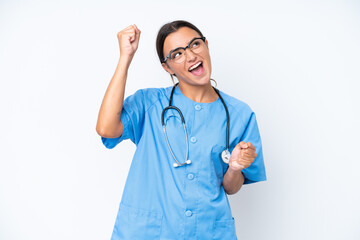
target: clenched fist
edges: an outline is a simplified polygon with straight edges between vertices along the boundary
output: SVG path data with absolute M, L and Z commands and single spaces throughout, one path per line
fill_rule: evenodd
M 129 26 L 116 34 L 119 42 L 120 51 L 120 55 L 126 57 L 133 57 L 138 47 L 139 40 L 141 31 L 137 28 L 138 27 L 134 24 Z
M 232 151 L 229 163 L 229 168 L 230 168 L 235 171 L 239 171 L 248 167 L 252 164 L 257 156 L 256 152 L 256 148 L 249 142 L 245 143 L 243 141 L 236 145 L 236 146 Z

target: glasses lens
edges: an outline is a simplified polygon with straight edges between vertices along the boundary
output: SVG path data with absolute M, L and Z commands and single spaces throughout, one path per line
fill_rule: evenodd
M 201 39 L 193 39 L 189 44 L 189 46 L 190 50 L 194 53 L 198 53 L 202 52 L 205 48 L 205 44 L 203 40 Z M 186 54 L 184 49 L 179 49 L 177 50 L 172 52 L 170 56 L 170 59 L 176 63 L 181 63 L 185 60 L 185 56 Z
M 193 53 L 198 53 L 202 51 L 204 49 L 205 45 L 205 44 L 202 39 L 195 39 L 190 43 L 190 47 L 191 51 L 195 52 Z
M 182 49 L 180 49 L 175 51 L 171 54 L 171 58 L 174 62 L 178 63 L 181 63 L 185 58 L 184 50 Z

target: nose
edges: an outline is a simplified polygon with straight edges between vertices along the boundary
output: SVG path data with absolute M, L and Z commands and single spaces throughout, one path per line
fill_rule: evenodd
M 196 55 L 190 48 L 186 48 L 185 50 L 186 60 L 189 62 L 194 61 L 196 59 Z

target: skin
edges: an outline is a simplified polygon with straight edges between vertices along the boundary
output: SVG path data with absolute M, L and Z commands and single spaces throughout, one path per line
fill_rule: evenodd
M 137 50 L 140 38 L 141 32 L 136 25 L 131 25 L 117 33 L 120 51 L 120 57 L 114 74 L 107 89 L 100 108 L 96 128 L 97 133 L 101 136 L 108 138 L 115 138 L 121 136 L 123 131 L 123 126 L 120 117 L 123 104 L 128 70 L 132 60 Z M 211 70 L 211 61 L 208 46 L 208 42 L 206 39 L 206 50 L 198 54 L 194 53 L 188 49 L 186 51 L 186 58 L 184 62 L 179 64 L 169 61 L 161 65 L 169 74 L 175 74 L 179 82 L 179 87 L 182 93 L 187 97 L 197 102 L 212 102 L 217 100 L 218 96 L 212 87 L 210 82 Z M 223 186 L 227 194 L 234 194 L 240 189 L 244 181 L 244 177 L 241 170 L 250 166 L 256 157 L 255 147 L 249 142 L 240 142 L 233 150 L 229 163 L 229 167 L 223 179 Z M 170 51 L 178 47 L 185 47 L 195 37 L 201 37 L 197 32 L 187 27 L 184 27 L 166 37 L 164 44 L 164 56 L 167 56 Z M 187 70 L 199 61 L 203 61 L 204 73 L 200 76 L 195 76 Z
M 254 161 L 257 156 L 256 152 L 256 148 L 249 142 L 245 142 L 241 141 L 232 151 L 229 163 L 229 167 L 226 173 L 223 178 L 223 186 L 226 193 L 230 195 L 238 192 L 242 186 L 244 182 L 244 177 L 241 171 L 242 170 L 250 166 Z
M 115 138 L 121 136 L 123 131 L 123 126 L 120 117 L 123 105 L 126 81 L 129 67 L 138 47 L 141 32 L 136 25 L 131 25 L 117 33 L 120 51 L 120 57 L 114 74 L 107 89 L 100 108 L 96 128 L 97 133 L 101 136 L 108 138 Z
M 213 89 L 210 82 L 211 70 L 211 63 L 207 40 L 205 40 L 207 48 L 206 50 L 198 54 L 193 53 L 190 49 L 186 49 L 186 60 L 182 63 L 175 63 L 169 60 L 161 66 L 170 74 L 175 74 L 179 82 L 179 87 L 183 94 L 194 101 L 199 102 L 214 102 L 218 97 L 216 93 Z M 193 38 L 201 36 L 194 30 L 186 27 L 182 27 L 177 31 L 170 34 L 166 37 L 163 48 L 164 56 L 168 55 L 170 51 L 178 47 L 185 47 Z M 203 61 L 204 73 L 200 76 L 195 76 L 187 70 L 192 66 L 200 61 Z

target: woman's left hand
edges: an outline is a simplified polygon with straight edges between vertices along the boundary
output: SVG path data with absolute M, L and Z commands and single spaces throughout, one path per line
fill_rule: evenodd
M 242 142 L 238 143 L 233 150 L 229 161 L 229 168 L 234 171 L 240 171 L 250 166 L 254 161 L 257 156 L 256 152 L 256 148 L 249 142 L 246 143 L 242 141 Z

